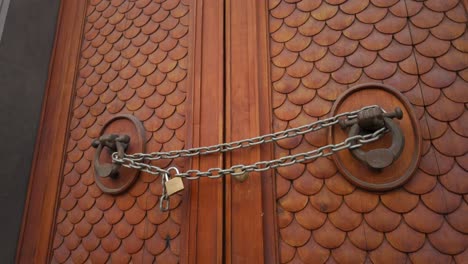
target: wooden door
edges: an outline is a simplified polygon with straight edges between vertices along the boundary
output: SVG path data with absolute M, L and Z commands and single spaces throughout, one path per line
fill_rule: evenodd
M 227 221 L 225 179 L 204 179 L 188 182 L 185 193 L 171 197 L 171 212 L 161 212 L 157 206 L 162 190 L 160 178 L 143 172 L 129 190 L 119 195 L 109 195 L 102 192 L 95 183 L 92 165 L 95 150 L 90 146 L 108 120 L 119 114 L 130 114 L 142 121 L 146 134 L 146 150 L 151 152 L 217 144 L 223 142 L 225 133 L 225 54 L 225 2 L 215 0 L 183 1 L 175 0 L 63 0 L 61 6 L 54 51 L 35 154 L 17 257 L 19 263 L 71 262 L 112 263 L 217 263 L 228 261 L 225 246 L 231 227 Z M 225 158 L 218 154 L 187 160 L 183 159 L 154 163 L 165 168 L 171 164 L 182 170 L 193 168 L 204 170 L 224 166 Z M 243 255 L 236 247 L 248 245 L 248 256 L 263 256 L 263 248 L 249 246 L 264 243 L 256 236 L 264 231 L 259 224 L 253 228 L 247 243 L 233 243 L 233 253 Z M 242 197 L 232 195 L 233 207 Z M 234 207 L 232 214 L 239 218 L 242 214 Z M 255 198 L 261 197 L 262 193 L 259 189 Z M 257 219 L 262 219 L 258 209 Z
M 170 263 L 194 261 L 219 261 L 222 257 L 223 207 L 222 180 L 192 182 L 185 194 L 172 196 L 170 212 L 161 212 L 157 204 L 162 191 L 160 178 L 143 173 L 131 188 L 121 195 L 109 195 L 102 192 L 95 183 L 92 166 L 94 149 L 90 146 L 107 120 L 118 114 L 130 114 L 142 121 L 146 132 L 147 151 L 182 149 L 194 145 L 207 145 L 221 142 L 224 115 L 222 102 L 223 94 L 223 5 L 217 1 L 87 0 L 63 0 L 61 6 L 54 51 L 30 183 L 22 231 L 17 256 L 18 263 L 72 262 L 105 263 Z M 202 168 L 222 166 L 221 155 L 212 156 L 190 161 L 192 166 Z M 173 164 L 181 169 L 185 167 L 186 159 L 159 163 L 159 167 Z
M 168 263 L 390 263 L 465 262 L 467 242 L 467 160 L 466 106 L 467 101 L 466 6 L 462 1 L 360 1 L 271 0 L 267 1 L 231 0 L 63 0 L 61 8 L 49 78 L 17 257 L 17 262 Z M 365 191 L 346 181 L 331 160 L 326 158 L 260 174 L 251 173 L 247 181 L 241 183 L 229 177 L 186 182 L 186 191 L 171 198 L 171 212 L 162 213 L 157 206 L 161 193 L 161 180 L 144 172 L 128 191 L 119 195 L 104 195 L 96 185 L 91 165 L 94 152 L 91 143 L 107 120 L 118 114 L 132 114 L 144 123 L 148 152 L 204 146 L 255 136 L 305 124 L 327 116 L 338 96 L 352 86 L 369 82 L 392 85 L 407 97 L 419 119 L 423 137 L 423 153 L 418 170 L 408 183 L 396 190 L 380 193 Z M 190 168 L 202 169 L 252 163 L 318 147 L 327 143 L 326 132 L 222 155 L 213 155 L 155 163 L 160 166 L 174 165 L 183 170 Z

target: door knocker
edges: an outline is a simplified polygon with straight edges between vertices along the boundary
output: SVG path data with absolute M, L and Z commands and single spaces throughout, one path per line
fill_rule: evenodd
M 102 152 L 105 146 L 112 152 L 110 153 L 117 152 L 119 157 L 122 158 L 127 148 L 131 138 L 127 135 L 105 134 L 98 139 L 93 141 L 92 145 L 96 150 L 94 160 L 94 165 L 97 176 L 102 177 L 108 177 L 117 178 L 119 173 L 120 164 L 116 163 L 109 163 L 101 164 L 99 161 Z
M 385 148 L 379 148 L 365 151 L 360 148 L 355 148 L 351 149 L 351 154 L 357 159 L 374 169 L 380 170 L 389 166 L 398 159 L 405 145 L 405 139 L 401 129 L 396 123 L 392 121 L 392 118 L 396 118 L 400 120 L 404 117 L 401 108 L 397 107 L 393 113 L 385 113 L 379 108 L 372 108 L 358 114 L 358 117 L 351 122 L 346 122 L 349 120 L 343 120 L 340 123 L 342 129 L 346 129 L 347 127 L 351 126 L 347 136 L 352 137 L 365 133 L 374 132 L 382 127 L 386 127 L 390 131 L 392 139 L 391 147 Z
M 136 117 L 129 115 L 118 115 L 106 122 L 100 133 L 98 139 L 94 140 L 92 145 L 96 150 L 93 163 L 95 179 L 96 184 L 103 192 L 111 194 L 118 194 L 128 189 L 135 181 L 140 171 L 121 166 L 121 164 L 112 160 L 112 155 L 115 151 L 118 157 L 124 157 L 124 153 L 144 152 L 146 143 L 145 137 L 144 128 L 140 121 Z
M 361 146 L 337 153 L 332 157 L 341 175 L 357 186 L 374 191 L 384 191 L 396 188 L 408 181 L 413 173 L 417 170 L 421 154 L 422 139 L 419 127 L 419 123 L 408 100 L 396 89 L 387 85 L 376 83 L 369 83 L 351 87 L 336 100 L 330 114 L 335 115 L 367 105 L 378 104 L 380 108 L 368 109 L 357 114 L 355 119 L 340 122 L 341 128 L 333 127 L 329 130 L 329 144 L 340 142 L 347 138 L 376 131 L 383 126 L 389 131 L 380 140 Z M 385 112 L 395 110 L 392 112 Z

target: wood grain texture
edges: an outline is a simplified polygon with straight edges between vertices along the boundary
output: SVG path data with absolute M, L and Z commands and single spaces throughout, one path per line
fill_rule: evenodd
M 190 125 L 188 136 L 188 147 L 205 146 L 217 144 L 223 142 L 224 118 L 224 28 L 223 24 L 224 14 L 224 3 L 214 0 L 193 1 L 191 8 L 191 14 L 192 31 L 189 43 L 193 43 L 190 48 L 190 91 L 188 100 L 191 104 L 187 121 Z M 181 263 L 219 263 L 223 262 L 224 192 L 224 179 L 201 179 L 197 181 L 190 181 L 183 218 L 184 220 L 181 250 Z M 215 154 L 192 159 L 190 167 L 206 171 L 213 167 L 223 167 L 223 155 Z
M 466 8 L 461 1 L 358 0 L 318 1 L 269 0 L 268 10 L 258 1 L 229 1 L 225 4 L 215 0 L 186 1 L 182 0 L 92 0 L 88 1 L 63 1 L 56 43 L 30 184 L 17 258 L 18 262 L 169 263 L 271 262 L 292 263 L 315 262 L 344 263 L 467 262 L 467 233 L 467 115 Z M 279 169 L 274 176 L 252 174 L 247 182 L 205 179 L 187 184 L 187 191 L 171 198 L 171 212 L 161 213 L 157 207 L 162 188 L 157 177 L 144 173 L 126 194 L 117 196 L 105 195 L 95 186 L 91 163 L 94 153 L 91 143 L 107 120 L 117 114 L 132 114 L 145 123 L 148 151 L 170 150 L 209 145 L 299 126 L 327 116 L 336 98 L 351 86 L 367 82 L 378 82 L 394 86 L 408 98 L 420 122 L 424 139 L 422 161 L 415 175 L 402 187 L 386 193 L 374 193 L 357 188 L 344 179 L 329 158 Z M 283 156 L 323 146 L 327 143 L 325 131 L 282 141 L 275 145 L 229 156 L 213 155 L 191 160 L 159 161 L 154 164 L 163 167 L 173 164 L 182 169 L 188 166 L 203 170 Z
M 181 207 L 182 195 L 171 196 L 171 211 L 163 213 L 157 208 L 162 189 L 159 177 L 142 172 L 134 185 L 126 192 L 116 196 L 103 193 L 95 184 L 92 166 L 94 151 L 91 144 L 107 121 L 117 114 L 130 114 L 141 120 L 146 131 L 146 145 L 148 151 L 164 151 L 184 148 L 186 135 L 186 109 L 188 53 L 189 3 L 185 1 L 155 1 L 93 0 L 86 3 L 86 16 L 75 84 L 69 90 L 74 96 L 66 146 L 63 173 L 59 174 L 62 182 L 59 195 L 50 261 L 54 263 L 72 262 L 77 263 L 91 262 L 96 263 L 144 263 L 149 262 L 178 263 L 180 252 Z M 173 161 L 169 160 L 155 162 L 156 165 L 165 167 L 174 164 L 179 168 L 184 168 L 185 160 Z
M 268 65 L 268 38 L 267 21 L 268 9 L 265 1 L 234 1 L 226 1 L 226 57 L 225 61 L 226 69 L 226 112 L 225 141 L 229 142 L 271 133 L 270 88 Z M 271 172 L 263 173 L 249 173 L 247 180 L 241 183 L 232 177 L 226 177 L 225 242 L 225 263 L 277 263 L 277 236 L 275 228 L 274 191 L 274 178 Z M 249 164 L 262 160 L 268 160 L 272 158 L 272 149 L 270 144 L 227 153 L 225 166 L 229 167 L 238 164 Z
M 23 217 L 23 222 L 17 249 L 16 263 L 43 263 L 47 261 L 49 253 L 49 246 L 53 231 L 54 214 L 63 164 L 62 157 L 64 156 L 67 136 L 67 123 L 69 119 L 70 107 L 72 103 L 72 90 L 75 84 L 75 75 L 78 64 L 80 46 L 86 6 L 86 1 L 63 1 L 60 8 L 53 53 L 50 63 L 49 76 L 42 110 L 40 126 L 38 132 L 25 207 Z
M 269 11 L 273 126 L 276 131 L 305 124 L 327 116 L 335 99 L 350 87 L 362 83 L 375 82 L 387 84 L 396 88 L 408 98 L 419 120 L 423 137 L 423 148 L 420 166 L 416 173 L 403 187 L 384 193 L 373 193 L 356 188 L 346 181 L 330 160 L 322 159 L 291 170 L 278 170 L 276 177 L 280 259 L 282 263 L 360 263 L 451 262 L 466 263 L 467 234 L 466 225 L 456 221 L 466 210 L 466 187 L 467 165 L 466 155 L 468 150 L 467 134 L 460 124 L 465 120 L 466 108 L 467 67 L 466 32 L 467 13 L 463 1 L 378 1 L 307 1 L 269 0 Z M 326 144 L 321 133 L 281 142 L 275 145 L 276 157 L 319 147 Z

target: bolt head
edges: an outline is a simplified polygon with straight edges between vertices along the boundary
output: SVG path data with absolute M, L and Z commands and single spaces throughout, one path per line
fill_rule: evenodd
M 403 113 L 400 107 L 396 107 L 395 110 L 395 117 L 400 120 L 402 119 L 403 115 Z

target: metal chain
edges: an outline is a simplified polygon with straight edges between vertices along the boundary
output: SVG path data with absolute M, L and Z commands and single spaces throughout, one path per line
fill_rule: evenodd
M 365 110 L 380 106 L 374 105 L 364 107 L 356 111 L 346 112 L 299 127 L 247 139 L 205 147 L 200 147 L 183 150 L 179 150 L 164 152 L 125 154 L 121 159 L 116 152 L 112 154 L 112 159 L 114 163 L 118 163 L 125 167 L 135 169 L 152 174 L 170 174 L 168 170 L 144 162 L 163 159 L 171 159 L 183 157 L 190 157 L 215 153 L 223 153 L 241 148 L 245 148 L 271 142 L 275 142 L 283 139 L 290 138 L 316 131 L 337 124 L 343 117 L 349 120 L 356 118 L 359 113 Z M 275 168 L 288 166 L 298 163 L 312 161 L 320 157 L 326 157 L 345 149 L 352 149 L 360 147 L 364 144 L 378 140 L 387 130 L 384 126 L 371 134 L 361 135 L 346 138 L 343 142 L 336 144 L 330 144 L 311 151 L 285 156 L 280 158 L 267 161 L 259 161 L 250 165 L 245 165 L 239 164 L 226 169 L 218 168 L 212 168 L 204 172 L 195 169 L 191 169 L 181 173 L 176 173 L 173 177 L 182 177 L 191 180 L 199 179 L 200 177 L 217 178 L 230 174 L 236 176 L 251 172 L 260 172 Z

